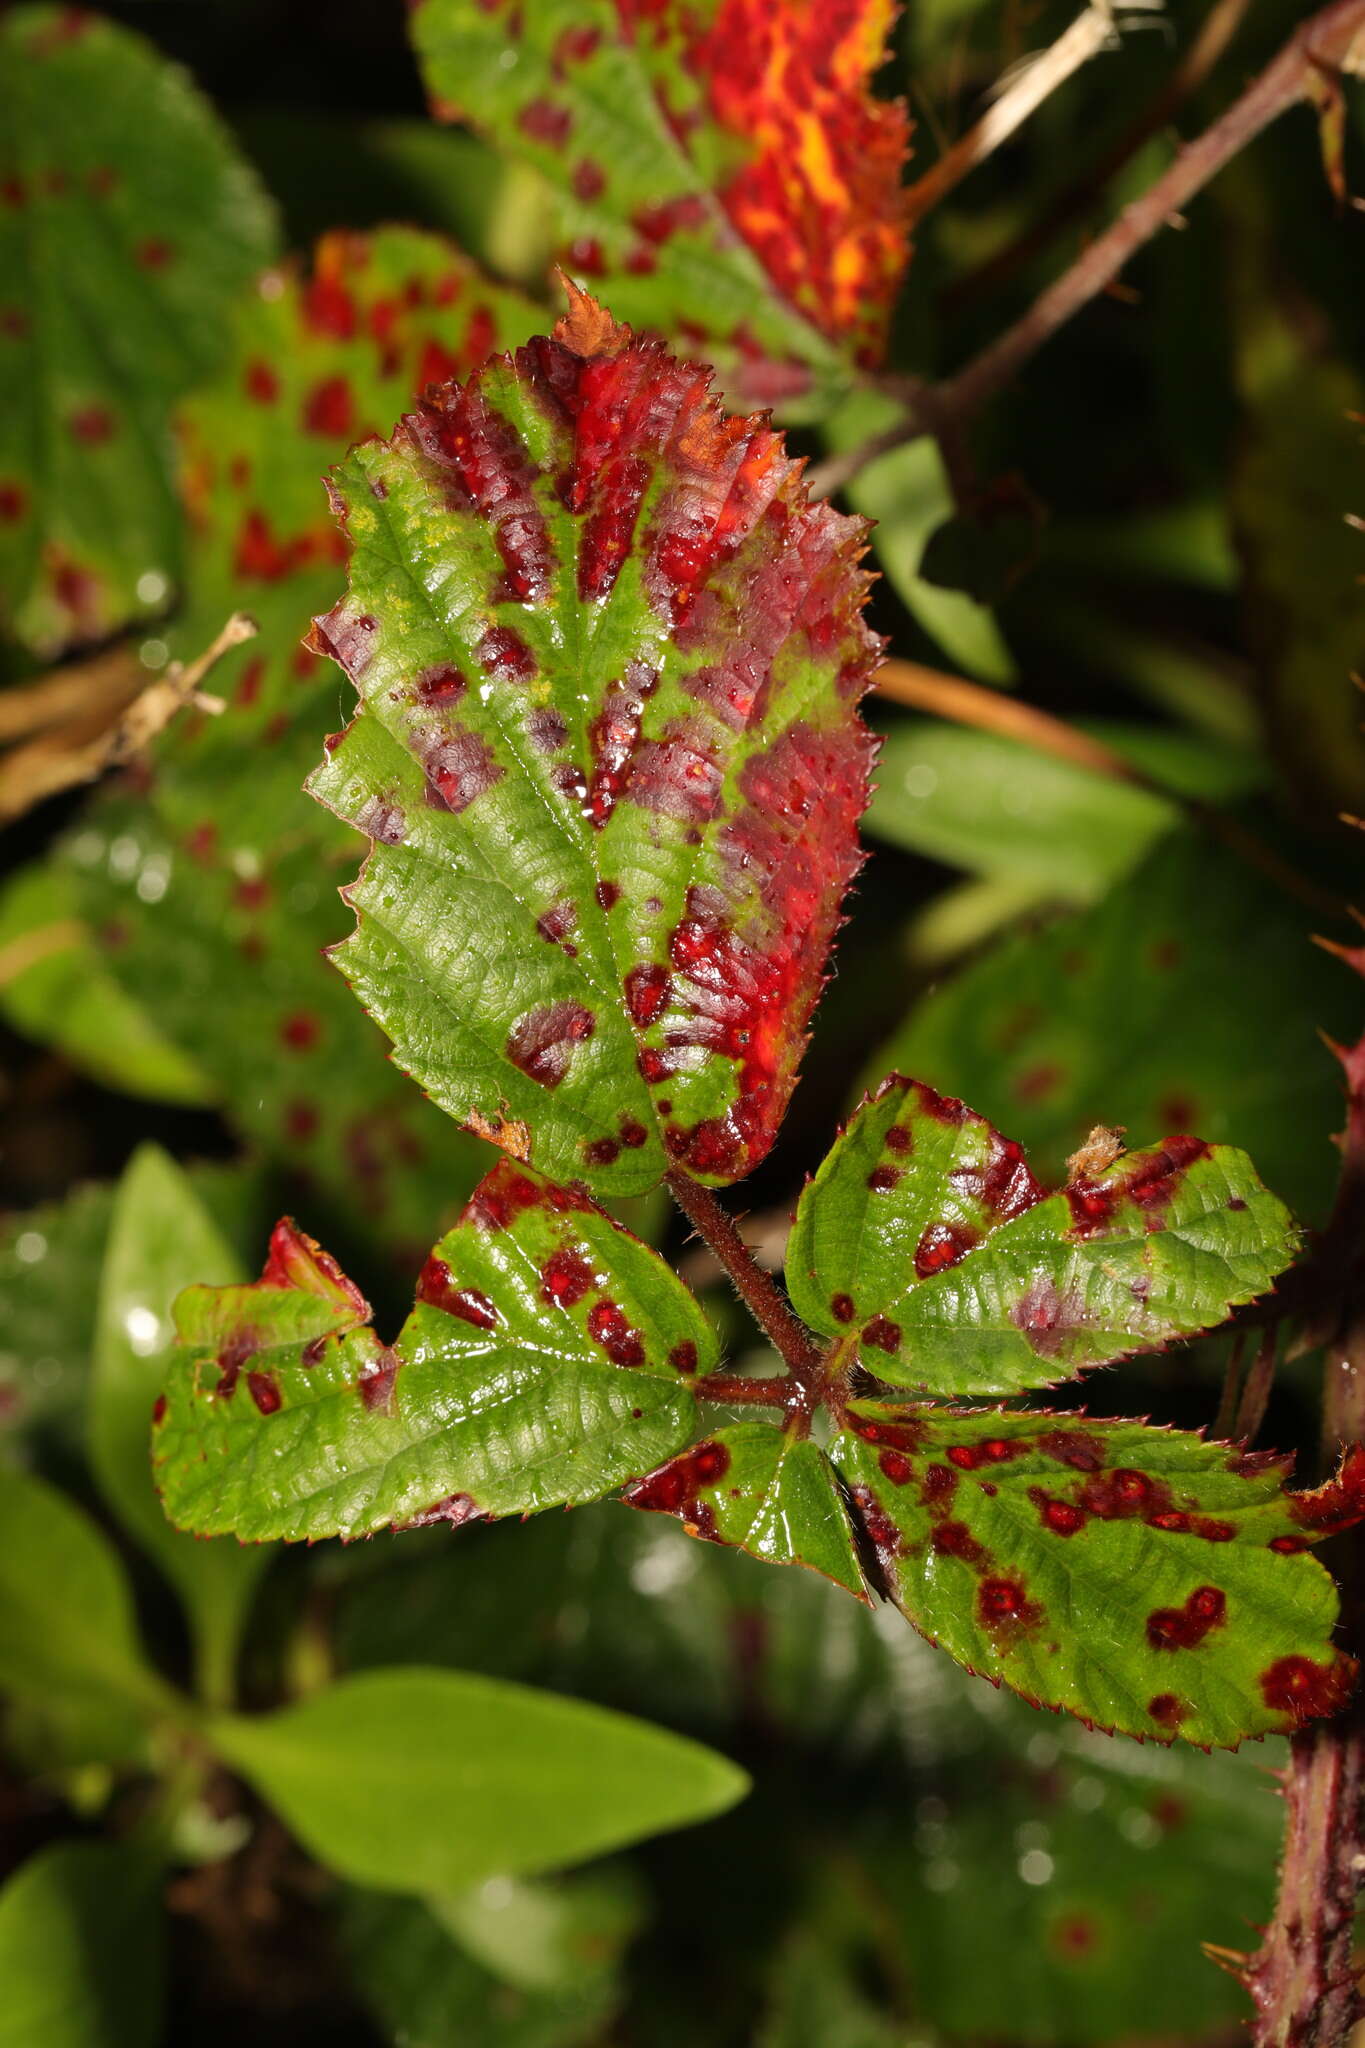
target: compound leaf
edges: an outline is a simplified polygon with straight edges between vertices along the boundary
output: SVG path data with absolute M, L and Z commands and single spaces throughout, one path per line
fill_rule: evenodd
M 623 1497 L 633 1507 L 677 1515 L 691 1535 L 737 1547 L 770 1562 L 800 1564 L 820 1573 L 860 1598 L 866 1598 L 846 1505 L 823 1450 L 809 1440 L 797 1440 L 766 1424 L 742 1424 L 722 1429 L 627 1489 Z
M 0 576 L 13 629 L 40 654 L 107 634 L 130 618 L 162 607 L 180 566 L 180 515 L 173 492 L 169 408 L 182 393 L 214 370 L 223 356 L 225 315 L 255 269 L 274 252 L 274 215 L 251 172 L 188 79 L 139 36 L 76 8 L 15 8 L 0 32 L 0 423 Z
M 856 1401 L 831 1449 L 891 1596 L 917 1628 L 971 1670 L 1006 1684 L 1038 1705 L 1065 1709 L 1100 1727 L 1163 1741 L 1178 1735 L 1201 1745 L 1233 1746 L 1246 1735 L 1290 1731 L 1312 1717 L 1337 1711 L 1351 1691 L 1356 1665 L 1329 1642 L 1338 1604 L 1333 1582 L 1304 1548 L 1365 1516 L 1365 1450 L 1352 1451 L 1338 1477 L 1312 1494 L 1285 1495 L 1286 1460 L 1136 1423 L 1064 1415 L 900 1408 Z
M 182 1350 L 158 1410 L 153 1460 L 166 1511 L 175 1524 L 205 1535 L 230 1531 L 245 1539 L 357 1536 L 388 1526 L 531 1512 L 599 1497 L 678 1450 L 696 1430 L 692 1384 L 716 1363 L 715 1339 L 693 1298 L 656 1255 L 582 1196 L 504 1160 L 480 1184 L 457 1225 L 437 1246 L 419 1279 L 416 1306 L 392 1348 L 383 1346 L 369 1323 L 369 1307 L 329 1257 L 287 1223 L 278 1225 L 262 1280 L 247 1288 L 190 1288 L 176 1307 Z
M 1047 1384 L 1220 1323 L 1230 1308 L 1264 1292 L 1293 1257 L 1298 1235 L 1284 1206 L 1261 1185 L 1244 1153 L 1183 1135 L 1075 1175 L 1052 1196 L 1034 1179 L 1020 1148 L 956 1099 L 894 1074 L 861 1106 L 802 1195 L 788 1253 L 788 1281 L 794 1305 L 814 1329 L 857 1345 L 864 1363 L 882 1380 L 937 1395 L 1008 1394 Z
M 449 1113 L 554 1175 L 615 1195 L 645 1191 L 672 1165 L 713 1183 L 739 1179 L 768 1151 L 787 1103 L 844 891 L 857 865 L 856 822 L 865 804 L 871 743 L 855 712 L 878 649 L 863 619 L 862 526 L 806 499 L 797 468 L 764 422 L 726 420 L 708 391 L 708 377 L 577 296 L 554 336 L 428 397 L 387 442 L 362 445 L 335 474 L 335 498 L 353 543 L 350 596 L 317 626 L 317 640 L 355 680 L 363 707 L 310 786 L 375 845 L 350 895 L 359 925 L 335 955 L 358 995 L 394 1040 L 397 1059 Z
M 562 194 L 562 260 L 573 273 L 597 284 L 625 319 L 702 339 L 748 402 L 769 403 L 847 381 L 842 361 L 878 362 L 909 246 L 899 184 L 910 128 L 902 105 L 874 100 L 867 83 L 881 61 L 894 11 L 887 0 L 860 0 L 836 12 L 807 0 L 775 8 L 756 0 L 713 0 L 697 9 L 669 0 L 644 12 L 622 0 L 532 0 L 513 9 L 497 0 L 423 0 L 412 16 L 414 40 L 438 117 L 467 118 L 504 152 L 535 164 Z

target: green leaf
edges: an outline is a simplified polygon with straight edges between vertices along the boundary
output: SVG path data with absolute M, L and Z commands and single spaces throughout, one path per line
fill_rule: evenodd
M 450 1891 L 492 1876 L 543 1872 L 723 1812 L 744 1795 L 748 1781 L 737 1766 L 689 1741 L 601 1709 L 487 1679 L 414 1668 L 345 1679 L 302 1703 L 258 1719 L 221 1718 L 212 1725 L 215 1745 L 272 1803 L 319 1861 L 361 1883 L 399 1892 Z
M 231 302 L 275 246 L 274 216 L 256 181 L 187 77 L 139 36 L 91 15 L 59 7 L 19 7 L 0 26 L 0 185 L 0 276 L 6 280 L 0 332 L 0 572 L 14 631 L 39 653 L 106 635 L 131 618 L 161 608 L 180 569 L 180 518 L 172 487 L 169 418 L 172 401 L 218 367 Z
M 954 665 L 997 685 L 1007 685 L 1015 679 L 1015 665 L 990 609 L 965 593 L 928 581 L 917 573 L 925 548 L 935 530 L 954 513 L 954 499 L 938 442 L 925 434 L 867 464 L 846 486 L 846 499 L 856 511 L 875 521 L 870 542 L 878 565 L 918 626 L 943 649 Z M 900 415 L 899 403 L 879 394 L 860 390 L 823 426 L 831 449 L 838 453 L 857 447 L 891 426 Z
M 1055 1383 L 1087 1369 L 1219 1324 L 1230 1308 L 1266 1291 L 1293 1256 L 1299 1239 L 1286 1209 L 1260 1183 L 1244 1153 L 1182 1135 L 1096 1170 L 1081 1166 L 1060 1192 L 1048 1196 L 1033 1176 L 1019 1147 L 956 1099 L 894 1074 L 860 1107 L 801 1197 L 786 1263 L 792 1303 L 812 1328 L 845 1342 L 881 1380 L 939 1395 L 1006 1394 Z
M 11 1472 L 0 1487 L 0 1682 L 21 1694 L 41 1698 L 50 1688 L 131 1706 L 149 1715 L 174 1711 L 175 1696 L 142 1660 L 129 1589 L 117 1554 L 90 1518 L 58 1491 L 33 1475 Z
M 167 1513 L 176 1524 L 206 1535 L 230 1530 L 245 1539 L 356 1536 L 391 1525 L 523 1513 L 597 1498 L 681 1447 L 697 1425 L 691 1384 L 715 1364 L 715 1340 L 693 1298 L 656 1255 L 586 1199 L 506 1160 L 494 1168 L 424 1267 L 413 1312 L 392 1348 L 384 1347 L 368 1323 L 369 1307 L 327 1256 L 286 1222 L 278 1226 L 263 1279 L 251 1288 L 191 1289 L 176 1307 L 182 1348 L 155 1433 L 154 1463 Z
M 810 1440 L 796 1440 L 768 1424 L 741 1424 L 720 1430 L 628 1489 L 623 1498 L 634 1507 L 677 1515 L 690 1534 L 743 1549 L 752 1556 L 776 1563 L 798 1563 L 820 1573 L 860 1598 L 866 1598 L 846 1509 L 824 1452 Z
M 174 1530 L 163 1515 L 152 1480 L 149 1439 L 154 1407 L 174 1342 L 170 1305 L 189 1282 L 214 1278 L 225 1284 L 238 1278 L 242 1265 L 198 1200 L 186 1175 L 159 1149 L 146 1145 L 134 1155 L 116 1194 L 100 1284 L 88 1428 L 89 1459 L 106 1501 L 130 1535 L 172 1580 L 187 1608 L 196 1644 L 199 1690 L 220 1703 L 232 1697 L 234 1664 L 249 1603 L 268 1555 L 227 1540 L 205 1543 Z
M 543 316 L 525 298 L 492 284 L 447 240 L 409 229 L 387 228 L 368 235 L 329 234 L 316 248 L 310 270 L 269 271 L 239 309 L 223 372 L 181 409 L 182 486 L 192 513 L 184 605 L 167 647 L 184 658 L 201 651 L 234 607 L 247 607 L 261 631 L 215 671 L 214 686 L 231 700 L 221 717 L 182 718 L 160 740 L 150 789 L 104 800 L 67 839 L 81 913 L 102 944 L 110 971 L 131 996 L 154 1007 L 158 1026 L 200 1069 L 237 1126 L 272 1157 L 305 1170 L 364 1227 L 392 1246 L 427 1242 L 442 1204 L 461 1199 L 479 1172 L 474 1154 L 384 1061 L 382 1037 L 368 1025 L 320 954 L 349 924 L 336 892 L 362 844 L 304 796 L 300 786 L 338 709 L 335 673 L 300 644 L 312 614 L 331 606 L 344 588 L 343 548 L 328 513 L 320 474 L 354 439 L 388 425 L 429 379 L 443 379 L 531 332 Z
M 1219 802 L 1247 794 L 1264 777 L 1252 757 L 1191 735 L 1094 721 L 1084 728 L 1172 785 L 1170 800 L 999 736 L 933 720 L 896 721 L 878 757 L 878 786 L 866 823 L 873 836 L 979 875 L 994 876 L 1066 902 L 1089 903 L 1120 881 L 1180 819 L 1177 791 Z
M 316 630 L 361 691 L 362 709 L 310 786 L 376 843 L 349 895 L 359 926 L 335 955 L 359 997 L 394 1040 L 396 1058 L 447 1111 L 553 1174 L 616 1195 L 646 1190 L 672 1165 L 722 1184 L 746 1174 L 770 1147 L 791 1090 L 844 890 L 858 863 L 855 824 L 865 803 L 870 742 L 855 713 L 877 649 L 861 618 L 860 525 L 806 500 L 798 471 L 766 424 L 725 420 L 708 394 L 706 374 L 620 328 L 581 295 L 554 335 L 425 400 L 387 443 L 365 443 L 335 474 L 335 499 L 353 544 L 350 596 Z
M 880 0 L 864 0 L 836 17 L 815 9 L 662 5 L 642 24 L 610 0 L 531 0 L 513 11 L 468 0 L 424 0 L 411 17 L 414 40 L 437 117 L 467 119 L 509 156 L 523 158 L 545 173 L 562 195 L 562 260 L 571 272 L 599 285 L 623 320 L 701 337 L 749 403 L 824 394 L 848 383 L 852 358 L 875 363 L 883 351 L 888 318 L 908 252 L 898 185 L 909 132 L 903 107 L 873 100 L 867 82 L 881 60 L 890 15 Z
M 1364 1454 L 1356 1454 L 1339 1479 L 1317 1495 L 1284 1496 L 1285 1461 L 1178 1432 L 1070 1415 L 894 1408 L 858 1401 L 830 1450 L 879 1559 L 890 1595 L 919 1630 L 976 1673 L 1005 1683 L 1037 1705 L 1065 1709 L 1102 1728 L 1145 1738 L 1232 1747 L 1246 1735 L 1291 1731 L 1312 1716 L 1336 1711 L 1352 1690 L 1356 1665 L 1330 1644 L 1338 1603 L 1331 1577 L 1303 1553 L 1305 1544 L 1361 1515 Z
M 892 1068 L 929 1077 L 938 1088 L 971 1101 L 1025 1142 L 1039 1174 L 1061 1178 L 1067 1158 L 1097 1122 L 1126 1127 L 1131 1142 L 1147 1144 L 1167 1129 L 1189 1129 L 1248 1150 L 1267 1182 L 1301 1214 L 1318 1221 L 1331 1200 L 1339 1164 L 1332 1148 L 1311 1136 L 1337 1127 L 1341 1088 L 1335 1063 L 1304 1028 L 1307 1022 L 1348 1043 L 1359 1029 L 1359 1006 L 1347 977 L 1310 942 L 1308 918 L 1232 856 L 1188 834 L 1179 834 L 1092 910 L 1013 937 L 931 992 L 880 1051 L 867 1085 Z
M 640 1899 L 627 1865 L 605 1865 L 564 1880 L 496 1878 L 465 1891 L 433 1897 L 428 1904 L 440 1924 L 490 1971 L 507 1984 L 542 1993 L 584 1991 L 614 1977 L 621 1952 L 640 1921 Z
M 112 1195 L 107 1185 L 75 1187 L 63 1200 L 9 1217 L 0 1232 L 0 1442 L 28 1440 L 51 1433 L 74 1446 L 84 1425 L 83 1400 L 94 1329 L 94 1302 L 88 1278 L 99 1266 L 107 1234 Z
M 0 2048 L 154 2048 L 161 2037 L 163 1935 L 159 1896 L 161 1872 L 145 1852 L 127 1843 L 67 1842 L 50 1845 L 24 1863 L 0 1891 L 0 1978 L 6 1990 L 0 2017 Z
M 70 872 L 49 861 L 18 870 L 0 893 L 0 1013 L 17 1030 L 43 1044 L 55 1047 L 83 1072 L 109 1087 L 162 1101 L 203 1106 L 213 1101 L 213 1090 L 190 1056 L 169 1041 L 131 992 L 119 984 L 80 917 L 76 889 Z

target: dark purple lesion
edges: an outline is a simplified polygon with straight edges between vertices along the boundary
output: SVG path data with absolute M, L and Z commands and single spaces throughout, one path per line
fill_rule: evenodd
M 1071 1215 L 1071 1236 L 1088 1239 L 1125 1226 L 1119 1206 L 1127 1201 L 1144 1213 L 1146 1231 L 1158 1229 L 1185 1176 L 1196 1163 L 1210 1155 L 1211 1147 L 1204 1141 L 1192 1136 L 1174 1136 L 1150 1152 L 1125 1160 L 1100 1178 L 1081 1175 L 1068 1182 L 1064 1190 Z
M 437 734 L 417 740 L 418 757 L 426 779 L 426 803 L 431 807 L 458 815 L 495 786 L 505 772 L 488 741 L 480 734 L 447 720 Z
M 530 1009 L 515 1021 L 506 1041 L 506 1055 L 509 1061 L 536 1083 L 550 1090 L 558 1087 L 567 1076 L 576 1049 L 592 1036 L 596 1025 L 593 1013 L 580 1003 L 567 999 Z
M 1087 1320 L 1084 1299 L 1077 1289 L 1061 1290 L 1048 1275 L 1038 1275 L 1009 1309 L 1010 1320 L 1038 1357 L 1051 1362 L 1062 1354 L 1070 1338 L 1085 1328 Z
M 731 1465 L 729 1447 L 718 1441 L 708 1439 L 627 1488 L 621 1497 L 626 1504 L 640 1509 L 676 1515 L 691 1534 L 712 1542 L 723 1542 L 713 1506 L 700 1496 L 720 1484 Z

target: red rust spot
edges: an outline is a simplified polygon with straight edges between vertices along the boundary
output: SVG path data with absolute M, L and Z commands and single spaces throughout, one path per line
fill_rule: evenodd
M 587 1328 L 589 1336 L 603 1348 L 613 1363 L 624 1368 L 638 1367 L 645 1362 L 645 1352 L 640 1333 L 631 1327 L 624 1313 L 616 1303 L 602 1298 L 588 1311 Z
M 427 1260 L 417 1281 L 416 1300 L 420 1303 L 439 1309 L 483 1330 L 492 1330 L 499 1322 L 498 1311 L 490 1299 L 478 1289 L 456 1287 L 449 1266 L 434 1253 Z
M 1298 1727 L 1315 1718 L 1334 1715 L 1344 1707 L 1354 1691 L 1357 1668 L 1354 1660 L 1339 1653 L 1330 1663 L 1320 1664 L 1304 1656 L 1293 1655 L 1280 1659 L 1261 1674 L 1260 1683 L 1263 1698 L 1268 1706 L 1289 1716 L 1293 1726 Z
M 1087 1518 L 1083 1510 L 1072 1503 L 1059 1499 L 1046 1496 L 1040 1489 L 1030 1489 L 1030 1498 L 1038 1506 L 1041 1522 L 1050 1532 L 1062 1537 L 1068 1537 L 1077 1533 L 1085 1526 Z
M 844 1325 L 852 1322 L 855 1314 L 855 1305 L 851 1296 L 840 1292 L 832 1297 L 830 1303 L 831 1312 L 836 1320 Z
M 542 1290 L 547 1300 L 561 1307 L 572 1307 L 595 1286 L 595 1274 L 583 1254 L 568 1248 L 561 1248 L 551 1255 L 541 1268 Z
M 632 967 L 625 976 L 624 989 L 627 1007 L 632 1021 L 638 1028 L 645 1029 L 655 1021 L 667 1006 L 671 996 L 672 980 L 667 970 L 658 964 L 647 963 Z
M 158 1426 L 164 1421 L 168 1408 L 167 1397 L 163 1394 L 159 1394 L 153 1406 L 152 1417 L 154 1425 Z
M 466 680 L 458 668 L 449 664 L 438 664 L 427 668 L 417 677 L 414 687 L 416 699 L 427 705 L 454 705 L 466 694 Z
M 861 1334 L 863 1342 L 889 1354 L 894 1353 L 900 1345 L 902 1333 L 900 1325 L 878 1313 L 864 1327 Z
M 321 1026 L 317 1017 L 311 1012 L 295 1011 L 286 1016 L 279 1027 L 280 1042 L 292 1051 L 303 1052 L 310 1050 L 318 1043 L 321 1035 Z
M 1188 1717 L 1192 1710 L 1187 1703 L 1172 1693 L 1163 1693 L 1152 1698 L 1148 1703 L 1147 1713 L 1163 1727 L 1176 1728 L 1183 1719 Z
M 70 415 L 68 424 L 75 438 L 86 445 L 99 445 L 111 439 L 115 430 L 115 423 L 108 409 L 99 405 L 91 405 L 80 409 Z
M 878 1460 L 879 1466 L 885 1476 L 898 1486 L 906 1485 L 913 1475 L 913 1468 L 908 1460 L 900 1453 L 889 1448 L 880 1452 Z
M 980 1241 L 977 1233 L 965 1226 L 956 1226 L 943 1222 L 935 1222 L 926 1227 L 920 1238 L 914 1257 L 915 1272 L 921 1280 L 958 1263 Z
M 530 1010 L 517 1020 L 507 1038 L 506 1049 L 507 1058 L 530 1078 L 546 1088 L 555 1089 L 567 1075 L 575 1048 L 590 1038 L 596 1025 L 592 1013 L 579 1003 L 566 999 Z
M 274 369 L 262 359 L 256 357 L 247 365 L 243 379 L 246 395 L 256 402 L 262 404 L 272 404 L 277 401 L 280 391 L 280 381 Z
M 873 1169 L 867 1176 L 867 1187 L 874 1192 L 888 1192 L 896 1187 L 902 1177 L 902 1169 L 887 1165 L 882 1165 Z
M 931 1541 L 934 1549 L 972 1564 L 985 1562 L 987 1553 L 965 1524 L 954 1520 L 945 1520 L 938 1523 L 933 1532 Z
M 484 634 L 476 650 L 476 657 L 484 671 L 496 681 L 528 681 L 538 673 L 538 664 L 528 644 L 510 627 L 494 626 Z M 557 714 L 541 711 L 539 717 L 556 717 Z M 561 721 L 560 739 L 554 744 L 561 744 L 564 734 Z
M 722 1541 L 712 1508 L 699 1499 L 700 1491 L 717 1486 L 731 1465 L 728 1447 L 712 1439 L 696 1446 L 627 1489 L 622 1497 L 627 1504 L 641 1509 L 674 1514 L 683 1521 L 689 1532 L 710 1541 Z
M 367 1412 L 388 1414 L 392 1412 L 394 1393 L 399 1361 L 395 1353 L 386 1350 L 380 1354 L 378 1360 L 363 1373 L 358 1383 L 358 1393 Z
M 175 251 L 173 244 L 163 237 L 146 237 L 138 244 L 135 251 L 136 261 L 144 268 L 155 271 L 166 268 L 174 259 Z
M 1155 1610 L 1149 1614 L 1146 1624 L 1147 1641 L 1155 1649 L 1188 1649 L 1197 1647 L 1213 1629 L 1222 1625 L 1226 1618 L 1226 1597 L 1220 1589 L 1206 1586 L 1198 1588 L 1189 1595 L 1183 1608 L 1167 1608 Z

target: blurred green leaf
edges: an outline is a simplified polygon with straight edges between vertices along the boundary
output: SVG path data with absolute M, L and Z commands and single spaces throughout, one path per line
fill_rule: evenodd
M 10 625 L 41 654 L 106 635 L 129 620 L 162 609 L 180 573 L 181 522 L 171 480 L 171 402 L 214 370 L 223 357 L 226 314 L 254 270 L 275 251 L 274 212 L 214 115 L 187 77 L 139 36 L 91 14 L 45 6 L 13 8 L 0 27 L 0 172 L 8 197 L 0 216 L 0 267 L 9 303 L 0 331 L 0 564 Z
M 748 1782 L 741 1770 L 713 1752 L 645 1724 L 572 1701 L 469 1675 L 412 1668 L 377 1672 L 341 1681 L 300 1704 L 259 1719 L 220 1718 L 211 1725 L 215 1746 L 275 1805 L 311 1852 L 340 1874 L 387 1891 L 458 1891 L 487 1877 L 541 1873 L 723 1812 L 745 1794 Z
M 866 824 L 874 836 L 967 870 L 1076 904 L 1095 901 L 1127 873 L 1180 821 L 1178 803 L 998 735 L 939 721 L 915 719 L 892 724 L 878 761 L 878 787 Z M 1259 763 L 1246 753 L 1191 734 L 1093 720 L 1082 728 L 1179 793 L 1225 802 L 1257 788 L 1265 774 Z
M 0 1890 L 0 1981 L 5 1987 L 0 2009 L 0 2048 L 154 2048 L 161 2037 L 162 1929 L 159 1895 L 161 1871 L 145 1851 L 128 1843 L 54 1843 L 26 1861 Z
M 601 2029 L 621 1999 L 616 1967 L 626 1928 L 590 1913 L 580 1919 L 579 1890 L 596 1886 L 596 1878 L 574 1880 L 554 1890 L 500 1878 L 489 1879 L 479 1894 L 507 1903 L 489 1912 L 531 1905 L 530 1925 L 516 1931 L 519 1954 L 560 1964 L 563 1959 L 562 1939 L 568 1942 L 576 1968 L 562 1980 L 540 1986 L 487 1967 L 450 1927 L 448 1909 L 434 1902 L 374 1893 L 350 1893 L 343 1913 L 342 1928 L 355 1979 L 397 2048 L 446 2048 L 457 2040 L 482 2048 L 575 2048 L 601 2039 Z M 548 1927 L 539 1923 L 546 1905 L 552 1918 Z
M 143 1660 L 129 1589 L 119 1557 L 94 1522 L 55 1488 L 32 1475 L 11 1472 L 0 1487 L 0 1680 L 17 1693 L 42 1697 L 49 1689 L 113 1700 L 151 1714 L 174 1710 L 176 1697 Z
M 499 1980 L 537 1994 L 586 1992 L 616 1975 L 615 1967 L 640 1918 L 640 1899 L 626 1866 L 614 1864 L 555 1881 L 497 1877 L 464 1892 L 433 1897 L 426 1902 L 439 1923 Z
M 1309 1221 L 1321 1216 L 1335 1185 L 1338 1161 L 1328 1136 L 1341 1122 L 1339 1070 L 1313 1033 L 1317 1026 L 1349 1043 L 1359 1029 L 1358 1002 L 1349 977 L 1311 944 L 1308 917 L 1224 850 L 1182 832 L 1092 910 L 1009 938 L 925 998 L 866 1070 L 869 1084 L 891 1068 L 921 1075 L 943 1091 L 967 1098 L 1021 1139 L 1044 1178 L 1060 1179 L 1067 1156 L 1097 1123 L 1125 1126 L 1131 1144 L 1147 1144 L 1167 1130 L 1195 1130 L 1213 1142 L 1237 1144 L 1250 1152 L 1267 1183 Z
M 16 1030 L 59 1051 L 82 1072 L 109 1087 L 161 1101 L 197 1105 L 213 1102 L 213 1087 L 191 1057 L 167 1039 L 144 1007 L 118 982 L 81 919 L 75 879 L 61 867 L 45 861 L 17 870 L 0 891 L 0 1013 Z
M 870 546 L 882 571 L 917 623 L 957 666 L 989 682 L 1005 685 L 1015 680 L 1014 663 L 990 610 L 965 593 L 924 579 L 917 573 L 928 539 L 954 513 L 954 499 L 936 441 L 924 436 L 869 463 L 847 487 L 846 495 L 853 508 L 876 521 Z M 867 392 L 846 401 L 823 428 L 831 450 L 841 453 L 880 433 L 898 417 L 898 406 L 889 399 Z
M 89 1459 L 106 1501 L 130 1535 L 171 1579 L 186 1606 L 195 1643 L 198 1686 L 203 1697 L 220 1705 L 231 1701 L 235 1660 L 250 1600 L 270 1553 L 225 1539 L 206 1542 L 175 1531 L 166 1519 L 152 1481 L 151 1420 L 175 1341 L 171 1311 L 174 1298 L 190 1283 L 225 1285 L 242 1277 L 242 1263 L 201 1206 L 186 1175 L 163 1151 L 148 1144 L 135 1154 L 116 1191 L 100 1283 L 88 1425 Z

